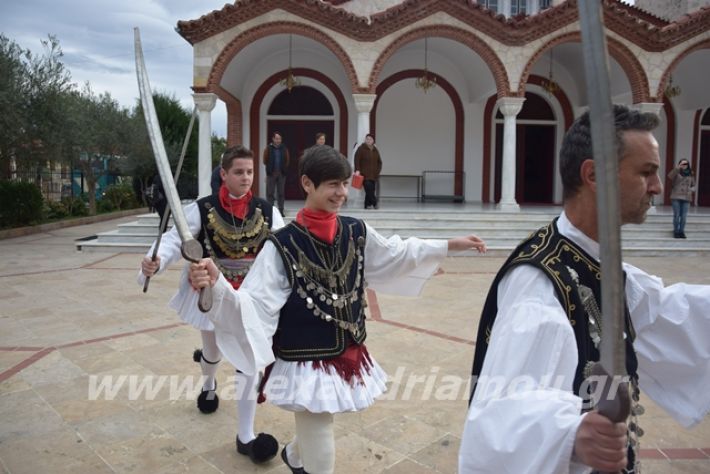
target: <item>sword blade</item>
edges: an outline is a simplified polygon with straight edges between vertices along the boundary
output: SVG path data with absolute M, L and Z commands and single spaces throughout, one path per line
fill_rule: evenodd
M 600 397 L 597 401 L 597 410 L 613 422 L 625 422 L 630 412 L 630 397 L 627 383 L 619 377 L 626 374 L 625 364 L 623 280 L 622 276 L 618 176 L 618 163 L 615 141 L 614 116 L 610 96 L 608 58 L 602 16 L 602 6 L 600 0 L 579 0 L 578 3 L 590 114 L 590 120 L 597 188 L 598 235 L 600 247 L 602 306 L 602 331 L 600 345 L 600 362 L 592 366 L 592 374 L 601 386 Z
M 601 363 L 608 373 L 615 375 L 625 374 L 625 346 L 623 337 L 624 325 L 623 282 L 622 276 L 618 176 L 618 158 L 616 152 L 614 118 L 610 95 L 607 51 L 602 19 L 601 2 L 597 0 L 582 0 L 578 2 L 587 85 L 597 187 L 598 228 L 602 277 L 602 316 Z
M 143 56 L 139 29 L 134 28 L 136 70 L 141 101 L 148 134 L 150 139 L 159 173 L 168 204 L 171 210 L 174 222 L 182 243 L 181 253 L 185 259 L 192 262 L 197 262 L 201 259 L 203 252 L 201 244 L 195 240 L 190 231 L 173 178 L 163 140 L 154 104 Z M 201 288 L 198 306 L 203 311 L 208 311 L 212 306 L 211 287 Z

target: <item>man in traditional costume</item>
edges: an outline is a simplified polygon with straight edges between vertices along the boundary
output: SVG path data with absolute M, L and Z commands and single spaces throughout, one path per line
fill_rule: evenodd
M 495 278 L 487 298 L 479 326 L 473 367 L 474 389 L 459 453 L 459 473 L 586 473 L 594 470 L 631 473 L 638 472 L 638 452 L 643 410 L 639 402 L 639 389 L 687 428 L 699 423 L 710 408 L 710 344 L 706 335 L 710 333 L 710 286 L 676 284 L 665 288 L 662 280 L 624 263 L 626 316 L 625 330 L 626 370 L 631 385 L 632 413 L 628 423 L 612 423 L 588 405 L 588 367 L 600 358 L 599 343 L 604 330 L 600 320 L 600 276 L 596 194 L 598 190 L 595 174 L 588 112 L 575 122 L 565 136 L 560 154 L 560 169 L 564 190 L 564 212 L 550 224 L 536 231 L 513 252 Z M 658 173 L 660 163 L 658 145 L 651 132 L 659 122 L 654 114 L 641 113 L 624 106 L 614 106 L 617 154 L 619 158 L 620 223 L 642 224 L 654 196 L 663 192 Z
M 299 165 L 300 182 L 307 196 L 304 208 L 298 212 L 296 220 L 273 234 L 266 243 L 239 291 L 234 291 L 210 260 L 191 265 L 190 277 L 196 289 L 213 285 L 213 306 L 208 315 L 215 325 L 218 343 L 228 360 L 255 373 L 274 362 L 262 390 L 270 402 L 294 413 L 296 437 L 281 451 L 282 459 L 294 473 L 324 474 L 333 472 L 335 463 L 333 417 L 336 413 L 360 411 L 373 404 L 375 398 L 385 391 L 386 375 L 365 347 L 365 285 L 380 291 L 416 296 L 450 250 L 485 250 L 485 242 L 473 235 L 448 240 L 423 240 L 412 238 L 402 241 L 397 235 L 386 239 L 361 220 L 337 215 L 347 196 L 351 167 L 347 160 L 330 146 L 316 145 L 306 151 Z
M 273 230 L 284 226 L 283 218 L 278 210 L 262 199 L 253 196 L 252 191 L 254 165 L 252 152 L 241 145 L 227 148 L 222 157 L 220 171 L 222 183 L 218 193 L 200 199 L 184 208 L 191 234 L 201 243 L 204 250 L 203 257 L 211 259 L 232 288 L 238 288 L 244 279 L 263 243 Z M 186 267 L 181 277 L 179 289 L 169 304 L 185 322 L 200 330 L 202 338 L 202 348 L 194 351 L 193 360 L 200 364 L 204 381 L 202 390 L 197 400 L 197 408 L 204 413 L 211 413 L 217 410 L 219 403 L 215 375 L 222 356 L 216 342 L 213 323 L 198 309 L 198 295 L 190 286 Z M 261 433 L 257 436 L 254 432 L 254 421 L 256 409 L 256 382 L 253 373 L 248 375 L 240 371 L 237 365 L 237 406 L 238 420 L 237 451 L 241 454 L 248 455 L 254 463 L 263 463 L 274 457 L 278 450 L 278 444 L 272 435 Z M 151 261 L 152 248 L 142 262 L 139 283 L 143 284 L 145 277 L 153 277 L 181 258 L 181 241 L 177 230 L 174 226 L 164 236 L 155 261 Z

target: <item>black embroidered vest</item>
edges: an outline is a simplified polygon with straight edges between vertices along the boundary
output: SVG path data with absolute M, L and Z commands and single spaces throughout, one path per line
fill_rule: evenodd
M 557 219 L 550 224 L 536 231 L 516 248 L 498 273 L 489 291 L 479 325 L 472 374 L 476 376 L 480 375 L 494 322 L 497 314 L 497 297 L 498 285 L 505 274 L 514 267 L 524 264 L 532 265 L 541 270 L 551 281 L 555 290 L 555 294 L 566 314 L 574 331 L 578 352 L 578 363 L 573 386 L 575 394 L 579 395 L 579 389 L 585 377 L 585 368 L 589 362 L 599 361 L 599 353 L 594 340 L 598 334 L 595 325 L 591 323 L 580 296 L 580 285 L 590 289 L 601 308 L 601 275 L 598 262 L 573 242 L 561 235 L 557 229 Z M 632 343 L 633 337 L 627 337 L 627 372 L 632 376 L 636 376 L 637 362 Z M 627 309 L 627 333 L 633 335 Z
M 588 314 L 579 292 L 590 289 L 599 308 L 601 308 L 601 274 L 598 262 L 577 245 L 558 232 L 556 218 L 552 223 L 534 232 L 515 249 L 497 274 L 488 293 L 479 325 L 472 371 L 474 383 L 471 395 L 471 400 L 476 389 L 475 382 L 481 372 L 498 309 L 497 305 L 498 285 L 507 272 L 519 265 L 532 265 L 541 270 L 553 284 L 556 296 L 565 312 L 574 331 L 578 352 L 578 361 L 573 384 L 574 393 L 584 399 L 588 398 L 586 394 L 579 394 L 583 381 L 589 376 L 587 368 L 601 357 L 595 344 L 601 334 L 601 329 Z M 634 403 L 638 401 L 637 374 L 637 358 L 633 348 L 634 330 L 630 318 L 627 305 L 625 303 L 626 325 L 626 370 L 632 381 Z M 629 446 L 628 466 L 625 472 L 630 473 L 634 472 L 635 451 Z
M 276 355 L 286 361 L 305 361 L 330 359 L 341 355 L 351 343 L 360 344 L 366 339 L 365 320 L 364 280 L 363 276 L 366 230 L 363 222 L 354 218 L 338 216 L 336 237 L 331 245 L 310 234 L 301 224 L 294 222 L 273 233 L 270 238 L 282 258 L 292 289 L 290 296 L 281 311 L 278 328 L 273 340 Z
M 249 204 L 249 209 L 244 220 L 235 217 L 223 208 L 217 195 L 209 195 L 197 201 L 201 219 L 201 230 L 197 238 L 203 247 L 203 257 L 210 257 L 219 269 L 231 283 L 241 283 L 251 266 L 256 255 L 269 235 L 271 227 L 273 208 L 267 201 L 256 197 L 252 198 Z

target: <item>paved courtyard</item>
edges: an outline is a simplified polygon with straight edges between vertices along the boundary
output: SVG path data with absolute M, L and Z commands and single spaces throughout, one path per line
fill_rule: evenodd
M 179 265 L 152 281 L 148 293 L 143 294 L 135 281 L 140 255 L 76 252 L 73 240 L 108 230 L 133 218 L 111 221 L 0 241 L 0 471 L 7 473 L 251 473 L 289 473 L 278 458 L 259 468 L 235 452 L 236 412 L 232 386 L 233 368 L 223 362 L 218 377 L 222 402 L 216 414 L 202 416 L 195 407 L 198 367 L 192 360 L 192 351 L 199 346 L 199 332 L 181 323 L 166 304 L 177 286 Z M 488 287 L 503 259 L 498 257 L 448 258 L 440 274 L 431 279 L 420 298 L 403 298 L 371 293 L 368 347 L 394 382 L 385 398 L 363 413 L 336 416 L 337 473 L 455 473 L 460 436 L 466 411 L 468 390 L 464 383 L 470 370 L 479 315 Z M 644 473 L 710 473 L 710 418 L 688 432 L 645 399 L 646 413 L 639 422 L 646 432 L 642 440 Z M 654 257 L 629 260 L 664 278 L 667 284 L 679 281 L 710 284 L 710 258 Z M 293 437 L 293 415 L 264 403 L 257 410 L 257 430 L 273 433 L 282 443 Z M 98 391 L 98 383 L 115 383 Z

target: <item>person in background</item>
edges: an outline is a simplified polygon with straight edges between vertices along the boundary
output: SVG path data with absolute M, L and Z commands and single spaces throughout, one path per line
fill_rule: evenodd
M 368 133 L 363 144 L 360 145 L 356 152 L 354 162 L 355 170 L 356 174 L 361 174 L 364 178 L 365 199 L 364 206 L 365 210 L 371 208 L 379 209 L 378 200 L 375 191 L 382 167 L 382 162 L 380 153 L 378 149 L 375 145 L 375 140 L 373 135 Z
M 284 215 L 285 186 L 286 178 L 290 161 L 289 149 L 283 144 L 282 135 L 278 132 L 272 133 L 272 142 L 264 149 L 262 160 L 266 169 L 266 196 L 269 203 L 273 206 L 276 202 L 280 213 Z
M 673 226 L 674 238 L 687 238 L 684 232 L 687 214 L 692 200 L 692 195 L 695 190 L 695 177 L 687 159 L 681 159 L 676 167 L 669 172 L 667 177 L 671 182 L 671 197 L 673 212 Z
M 315 137 L 316 139 L 315 144 L 318 145 L 325 145 L 327 136 L 326 135 L 326 134 L 322 132 L 318 132 Z

